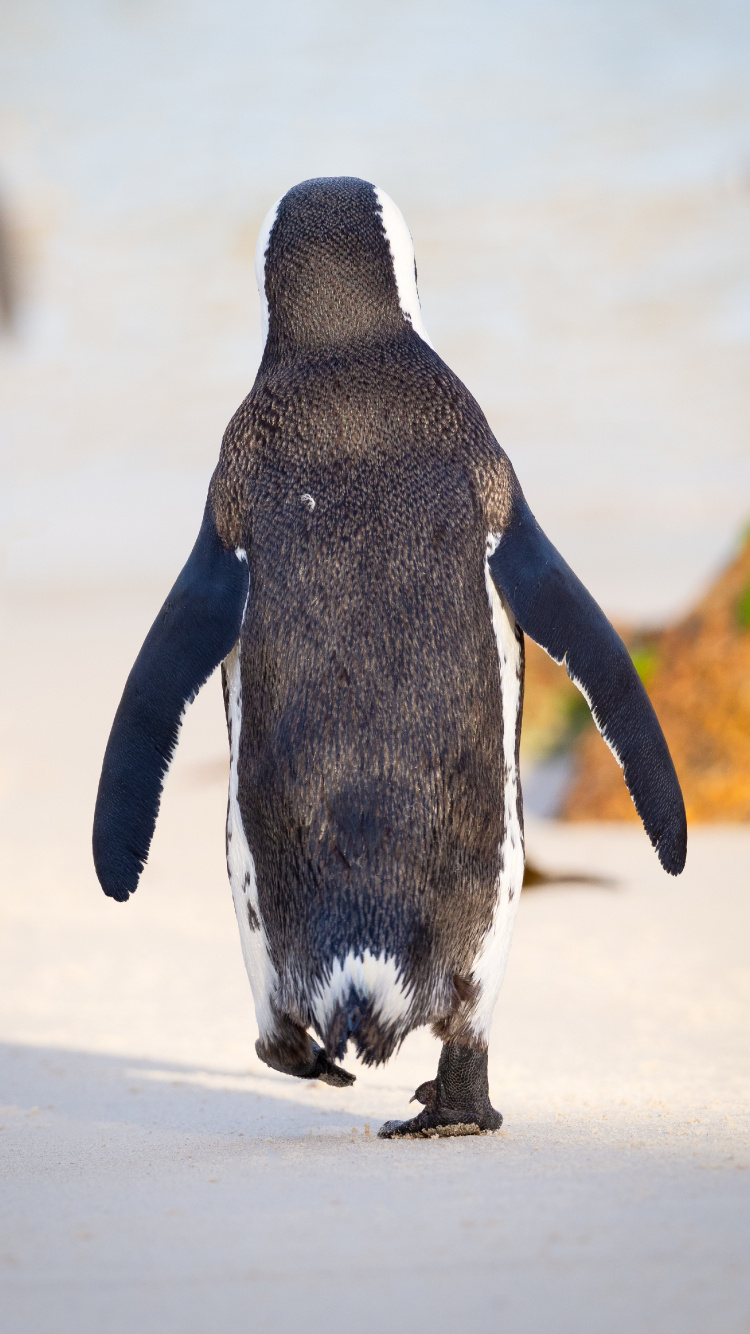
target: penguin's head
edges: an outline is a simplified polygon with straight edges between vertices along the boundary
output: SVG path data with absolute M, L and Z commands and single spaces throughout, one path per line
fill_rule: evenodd
M 352 342 L 417 336 L 429 344 L 421 319 L 412 239 L 399 209 L 383 191 L 357 178 L 335 177 L 307 180 L 289 190 L 267 213 L 256 248 L 256 274 L 261 301 L 264 341 L 269 354 L 281 356 L 302 352 L 320 354 Z

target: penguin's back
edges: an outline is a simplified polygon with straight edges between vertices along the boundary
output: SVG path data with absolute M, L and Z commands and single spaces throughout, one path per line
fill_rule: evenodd
M 467 977 L 494 908 L 503 828 L 504 766 L 501 681 L 484 574 L 487 529 L 484 475 L 500 451 L 468 392 L 429 348 L 410 332 L 401 340 L 334 357 L 262 368 L 256 386 L 228 431 L 217 493 L 223 496 L 248 557 L 251 593 L 240 640 L 241 734 L 237 764 L 237 797 L 255 868 L 259 911 L 285 1007 L 299 1011 L 333 966 L 348 956 L 392 959 L 410 989 L 414 1022 L 424 1022 L 455 977 Z

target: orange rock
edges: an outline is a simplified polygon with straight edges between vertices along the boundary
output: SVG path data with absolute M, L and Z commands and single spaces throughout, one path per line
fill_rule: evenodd
M 689 821 L 750 821 L 750 535 L 738 555 L 686 619 L 648 641 L 648 659 L 651 670 L 646 679 L 648 691 L 664 731 L 682 787 Z M 576 772 L 564 804 L 563 817 L 573 820 L 637 818 L 617 764 L 597 733 L 590 729 L 578 740 Z M 637 636 L 629 644 L 638 663 Z

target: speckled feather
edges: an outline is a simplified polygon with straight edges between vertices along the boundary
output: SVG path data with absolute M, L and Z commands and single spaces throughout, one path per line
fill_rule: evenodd
M 634 801 L 665 869 L 678 874 L 687 853 L 684 804 L 662 731 L 624 646 L 602 612 L 540 529 L 477 403 L 422 336 L 410 237 L 394 203 L 366 182 L 340 177 L 295 186 L 271 211 L 261 234 L 259 272 L 268 337 L 255 385 L 227 428 L 198 540 L 131 670 L 105 753 L 94 825 L 95 862 L 105 893 L 124 901 L 134 890 L 147 857 L 164 781 L 186 706 L 222 658 L 231 755 L 227 849 L 232 890 L 259 1023 L 258 1054 L 273 1067 L 342 1086 L 352 1078 L 335 1065 L 351 1037 L 365 1061 L 384 1061 L 412 1027 L 431 1021 L 446 1045 L 434 1104 L 418 1121 L 431 1132 L 444 1114 L 458 1127 L 499 1125 L 486 1096 L 486 1047 L 493 1008 L 506 960 L 523 872 L 523 816 L 518 769 L 525 629 L 566 667 L 586 697 L 603 736 L 619 758 Z M 476 1103 L 459 1091 L 469 1070 Z M 313 1044 L 308 1027 L 316 1027 L 325 1048 Z
M 387 243 L 374 209 L 357 208 L 337 232 L 331 200 L 352 202 L 337 183 L 306 187 L 305 208 L 279 217 L 267 259 L 270 325 L 267 347 L 254 388 L 228 428 L 213 488 L 217 526 L 227 542 L 247 549 L 252 592 L 241 636 L 243 719 L 238 800 L 255 861 L 260 905 L 284 1008 L 308 1024 L 304 1001 L 335 958 L 367 950 L 397 957 L 414 994 L 412 1022 L 425 1022 L 454 1003 L 454 975 L 467 976 L 494 909 L 503 827 L 502 705 L 495 643 L 483 575 L 486 533 L 504 522 L 514 475 L 477 405 L 460 381 L 413 330 L 398 306 Z M 274 245 L 286 274 L 291 250 L 311 285 L 288 291 L 274 273 Z M 312 190 L 321 201 L 322 264 L 310 233 Z M 341 266 L 353 291 L 349 301 L 335 287 Z M 323 316 L 318 293 L 325 280 L 330 288 Z M 338 264 L 321 278 L 329 248 Z

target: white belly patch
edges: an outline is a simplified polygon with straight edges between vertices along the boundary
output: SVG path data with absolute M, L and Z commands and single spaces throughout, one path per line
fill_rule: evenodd
M 240 663 L 241 645 L 239 640 L 225 660 L 228 701 L 227 715 L 230 745 L 230 770 L 227 824 L 227 864 L 238 924 L 243 955 L 253 995 L 259 1030 L 262 1038 L 273 1030 L 272 998 L 277 988 L 277 975 L 271 960 L 266 934 L 260 912 L 254 859 L 248 844 L 238 800 L 238 770 L 242 717 L 242 693 Z
M 523 880 L 525 856 L 520 809 L 520 782 L 516 760 L 516 733 L 521 700 L 521 647 L 517 637 L 515 620 L 505 599 L 498 593 L 485 558 L 485 579 L 499 659 L 503 728 L 504 791 L 504 832 L 500 850 L 500 869 L 496 889 L 496 900 L 492 921 L 482 941 L 472 969 L 472 978 L 479 986 L 479 993 L 470 1022 L 477 1036 L 488 1040 L 493 1015 L 506 967 Z M 494 553 L 500 539 L 490 535 L 487 542 L 487 558 Z

